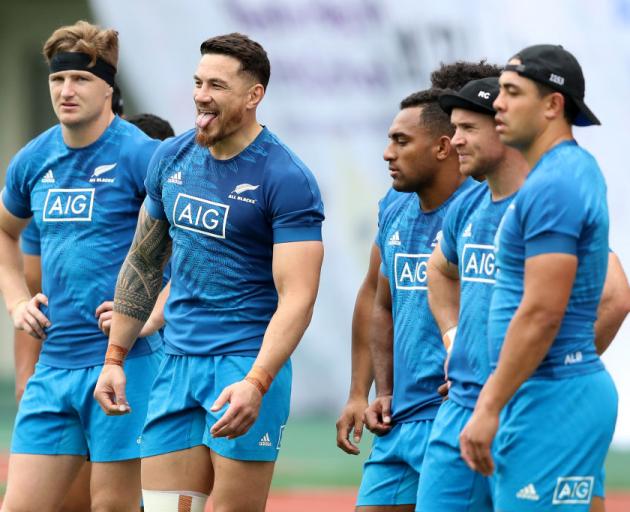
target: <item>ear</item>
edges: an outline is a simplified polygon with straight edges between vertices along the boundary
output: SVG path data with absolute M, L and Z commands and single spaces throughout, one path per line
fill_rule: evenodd
M 436 151 L 435 153 L 435 157 L 438 161 L 442 161 L 446 160 L 451 153 L 452 149 L 451 141 L 450 137 L 446 136 L 447 135 L 442 135 L 437 139 L 437 143 L 435 147 Z
M 112 96 L 113 94 L 113 87 L 109 86 L 107 91 L 105 95 L 106 98 Z
M 248 92 L 247 109 L 255 109 L 262 100 L 265 94 L 265 90 L 262 84 L 256 84 L 249 88 Z
M 565 117 L 564 116 L 565 98 L 561 93 L 557 92 L 553 92 L 547 96 L 546 101 L 544 114 L 546 119 L 551 120 Z

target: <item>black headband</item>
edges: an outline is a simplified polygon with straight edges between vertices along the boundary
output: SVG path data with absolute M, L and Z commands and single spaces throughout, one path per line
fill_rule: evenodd
M 51 74 L 57 72 L 74 70 L 87 71 L 104 80 L 109 85 L 113 87 L 116 72 L 116 68 L 98 57 L 94 65 L 90 65 L 92 58 L 85 53 L 77 52 L 62 52 L 54 55 L 50 62 L 49 68 Z

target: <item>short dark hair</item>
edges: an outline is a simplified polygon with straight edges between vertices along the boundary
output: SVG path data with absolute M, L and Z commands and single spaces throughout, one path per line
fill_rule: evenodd
M 238 33 L 232 33 L 210 38 L 203 42 L 200 47 L 201 55 L 212 54 L 226 55 L 234 58 L 240 62 L 242 72 L 250 74 L 254 78 L 266 89 L 270 78 L 270 63 L 266 52 L 260 44 L 252 40 L 246 35 Z
M 450 121 L 450 116 L 443 111 L 438 102 L 440 95 L 444 93 L 444 89 L 432 87 L 432 88 L 416 92 L 408 96 L 400 102 L 400 110 L 408 108 L 421 107 L 420 124 L 427 128 L 430 132 L 436 136 L 440 136 L 445 135 L 449 137 L 453 136 L 455 132 L 454 128 Z
M 478 62 L 457 61 L 451 64 L 447 64 L 441 63 L 439 68 L 431 73 L 430 79 L 432 87 L 436 88 L 447 89 L 458 91 L 470 81 L 486 78 L 499 77 L 503 69 L 500 65 L 489 64 L 485 59 Z
M 541 98 L 549 94 L 557 92 L 561 94 L 564 98 L 564 110 L 563 114 L 566 121 L 570 124 L 574 124 L 574 121 L 580 111 L 577 106 L 570 97 L 565 94 L 537 81 L 533 81 L 533 82 L 537 88 L 538 93 Z
M 128 117 L 127 121 L 135 125 L 150 137 L 154 139 L 164 140 L 165 139 L 174 136 L 174 132 L 172 127 L 169 122 L 155 115 L 147 113 L 144 113 Z

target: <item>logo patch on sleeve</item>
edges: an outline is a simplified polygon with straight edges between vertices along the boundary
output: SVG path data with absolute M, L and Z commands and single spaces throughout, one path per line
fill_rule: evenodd
M 84 189 L 49 189 L 44 203 L 43 218 L 43 222 L 91 222 L 94 202 L 94 188 L 88 188 Z
M 174 225 L 182 229 L 202 234 L 207 236 L 224 239 L 226 236 L 226 223 L 230 206 L 223 204 L 181 193 L 177 195 L 173 210 L 173 217 Z
M 554 491 L 552 504 L 556 505 L 565 504 L 588 504 L 590 503 L 593 490 L 594 476 L 571 476 L 569 477 L 559 477 Z

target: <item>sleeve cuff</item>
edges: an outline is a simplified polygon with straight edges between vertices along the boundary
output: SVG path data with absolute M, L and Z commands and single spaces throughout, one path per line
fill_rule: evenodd
M 9 212 L 16 217 L 24 219 L 32 217 L 32 213 L 30 208 L 25 206 L 11 197 L 7 188 L 5 187 L 2 191 L 2 200 L 5 207 Z
M 166 217 L 162 203 L 157 201 L 153 199 L 147 195 L 144 201 L 144 205 L 145 209 L 150 216 L 155 219 L 162 220 L 166 219 Z
M 274 243 L 282 243 L 302 241 L 322 241 L 321 225 L 317 226 L 301 227 L 281 227 L 273 229 L 273 238 Z
M 525 245 L 525 259 L 542 254 L 559 253 L 565 254 L 577 255 L 577 239 L 569 235 L 557 233 L 551 233 L 547 232 L 539 235 L 527 241 Z
M 453 251 L 450 246 L 446 241 L 444 237 L 442 237 L 439 243 L 442 252 L 447 261 L 455 265 L 458 265 L 458 259 L 456 251 Z

